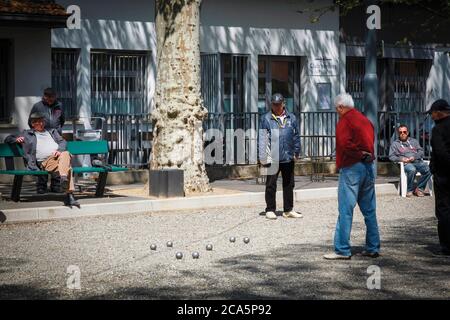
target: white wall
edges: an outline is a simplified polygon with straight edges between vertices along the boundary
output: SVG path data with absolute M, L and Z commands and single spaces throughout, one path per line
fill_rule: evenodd
M 332 1 L 319 0 L 315 2 L 298 0 L 235 0 L 221 1 L 207 0 L 203 2 L 201 14 L 201 51 L 208 53 L 233 53 L 248 54 L 250 58 L 250 82 L 247 100 L 247 111 L 258 112 L 258 55 L 302 57 L 300 73 L 300 106 L 302 111 L 316 111 L 318 97 L 316 84 L 326 82 L 332 84 L 332 99 L 339 94 L 342 86 L 340 80 L 345 78 L 338 76 L 341 70 L 345 73 L 345 57 L 340 56 L 341 50 L 339 42 L 339 12 L 330 12 L 322 16 L 318 23 L 310 23 L 311 11 L 302 14 L 297 11 L 308 9 L 310 10 L 332 4 Z M 309 65 L 322 58 L 329 59 L 337 66 L 335 72 L 319 75 L 314 75 L 309 72 Z M 299 125 L 305 127 L 304 122 Z M 333 128 L 322 128 L 326 130 Z
M 125 2 L 119 0 L 109 1 L 97 1 L 75 0 L 71 1 L 57 1 L 66 7 L 70 5 L 78 5 L 81 10 L 82 25 L 80 30 L 56 29 L 52 31 L 52 48 L 80 48 L 80 58 L 78 82 L 78 106 L 82 117 L 90 117 L 90 99 L 91 95 L 90 88 L 90 53 L 92 49 L 130 50 L 151 51 L 150 64 L 148 68 L 147 101 L 151 103 L 155 86 L 155 79 L 156 37 L 154 23 L 149 22 L 154 20 L 154 1 L 142 0 L 136 0 Z
M 250 73 L 249 110 L 257 111 L 257 63 L 258 55 L 270 55 L 303 56 L 312 59 L 319 57 L 328 57 L 339 62 L 339 16 L 337 12 L 325 14 L 315 25 L 310 23 L 311 12 L 300 14 L 298 10 L 312 9 L 329 4 L 332 1 L 324 0 L 311 2 L 306 0 L 247 0 L 243 1 L 231 0 L 226 1 L 212 0 L 203 0 L 201 15 L 201 52 L 241 53 L 250 54 Z M 53 30 L 52 47 L 81 48 L 81 63 L 78 87 L 83 88 L 79 93 L 79 99 L 81 114 L 89 114 L 90 96 L 89 73 L 90 49 L 113 49 L 146 50 L 152 51 L 153 64 L 150 69 L 148 100 L 152 99 L 155 86 L 155 73 L 156 37 L 154 24 L 155 8 L 154 1 L 136 0 L 125 2 L 118 0 L 106 2 L 100 1 L 75 0 L 58 2 L 66 6 L 74 4 L 81 6 L 82 30 Z M 301 89 L 301 103 L 305 110 L 314 110 L 316 102 L 315 89 L 315 82 L 332 81 L 334 93 L 339 91 L 339 77 L 334 75 L 330 77 L 319 77 L 309 76 L 305 73 L 304 85 Z
M 58 0 L 57 3 L 67 8 L 69 5 L 76 5 L 80 6 L 81 12 L 84 19 L 95 20 L 106 20 L 127 21 L 150 22 L 155 22 L 155 0 L 132 0 L 128 1 L 118 0 L 110 0 L 106 1 L 102 0 Z
M 302 14 L 297 11 L 302 10 L 320 8 L 332 3 L 332 1 L 319 1 L 283 0 L 276 1 L 266 0 L 235 0 L 223 1 L 205 0 L 202 6 L 201 18 L 202 22 L 201 35 L 201 51 L 206 52 L 237 53 L 250 54 L 250 102 L 249 111 L 257 112 L 258 94 L 257 90 L 258 86 L 258 55 L 293 56 L 304 57 L 302 65 L 300 95 L 302 111 L 316 111 L 317 99 L 316 83 L 329 81 L 332 85 L 332 96 L 338 94 L 341 89 L 339 73 L 340 67 L 335 74 L 323 76 L 311 76 L 307 70 L 308 64 L 318 58 L 327 58 L 332 60 L 334 64 L 340 65 L 339 29 L 339 12 L 329 12 L 321 17 L 318 23 L 310 23 L 311 11 Z
M 50 30 L 46 29 L 24 28 L 2 28 L 0 30 L 0 38 L 12 40 L 14 51 L 13 55 L 14 75 L 13 89 L 14 95 L 13 125 L 20 130 L 29 129 L 27 124 L 29 113 L 34 103 L 38 102 L 41 98 L 43 90 L 51 85 L 51 37 Z M 7 126 L 0 126 L 0 140 L 2 141 L 6 134 L 11 132 L 11 128 L 7 128 Z
M 450 48 L 438 48 L 436 50 L 434 59 L 433 63 L 427 83 L 427 92 L 426 101 L 427 107 L 428 110 L 433 102 L 439 99 L 444 99 L 450 102 Z

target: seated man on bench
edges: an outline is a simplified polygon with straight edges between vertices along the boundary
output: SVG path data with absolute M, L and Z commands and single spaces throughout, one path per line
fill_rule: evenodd
M 5 142 L 9 144 L 19 143 L 23 145 L 24 155 L 25 160 L 28 170 L 33 171 L 43 170 L 52 173 L 58 172 L 61 180 L 61 186 L 66 195 L 64 202 L 65 206 L 72 208 L 74 206 L 80 208 L 80 205 L 73 195 L 75 189 L 73 179 L 71 164 L 71 157 L 70 153 L 66 151 L 67 143 L 61 136 L 55 128 L 48 131 L 45 128 L 45 116 L 39 113 L 33 113 L 30 117 L 31 125 L 32 129 L 23 131 L 22 135 L 18 137 L 12 135 L 7 137 Z
M 393 162 L 403 162 L 405 173 L 407 177 L 407 197 L 411 197 L 415 195 L 422 198 L 425 194 L 425 189 L 432 175 L 429 166 L 423 161 L 424 151 L 417 140 L 409 137 L 409 131 L 407 125 L 400 125 L 398 129 L 398 139 L 391 144 L 389 158 Z M 414 182 L 417 172 L 420 172 L 421 176 L 418 182 L 416 190 L 414 187 Z

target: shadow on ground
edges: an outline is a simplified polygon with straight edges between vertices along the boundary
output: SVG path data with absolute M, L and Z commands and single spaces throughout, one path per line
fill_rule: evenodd
M 413 220 L 398 219 L 385 231 L 383 245 L 384 250 L 381 258 L 375 260 L 356 256 L 350 261 L 324 261 L 321 255 L 331 249 L 328 245 L 316 244 L 297 244 L 266 251 L 259 254 L 241 255 L 215 261 L 209 266 L 202 266 L 197 269 L 179 269 L 175 276 L 169 272 L 167 265 L 160 265 L 157 270 L 146 270 L 152 275 L 139 277 L 131 271 L 124 270 L 122 278 L 128 278 L 129 285 L 121 287 L 111 279 L 91 279 L 98 287 L 107 288 L 99 293 L 88 291 L 80 293 L 83 299 L 255 299 L 259 300 L 272 299 L 450 299 L 449 282 L 450 258 L 435 257 L 432 253 L 437 248 L 436 221 L 432 217 Z M 0 299 L 48 299 L 73 298 L 65 292 L 46 291 L 34 285 L 20 286 L 1 285 L 0 290 Z M 366 272 L 371 265 L 379 266 L 381 271 L 381 290 L 369 290 L 366 283 L 371 275 Z M 5 266 L 0 273 L 14 268 L 15 261 L 0 261 Z M 354 253 L 362 250 L 362 247 L 355 247 Z M 355 224 L 354 228 L 363 228 L 361 224 Z
M 36 284 L 16 285 L 0 285 L 0 300 L 20 300 L 37 299 L 46 300 L 57 299 L 58 295 L 58 292 L 49 290 L 41 289 L 41 285 L 34 283 Z M 16 259 L 0 258 L 0 279 L 3 274 L 10 272 L 15 272 L 13 271 L 28 263 L 28 261 L 21 259 Z
M 64 193 L 53 193 L 49 192 L 41 195 L 37 194 L 36 187 L 35 183 L 28 182 L 24 182 L 21 192 L 21 197 L 20 202 L 25 203 L 55 202 L 64 202 Z M 96 184 L 91 184 L 88 188 L 84 188 L 81 192 L 77 187 L 76 194 L 77 198 L 81 200 L 95 198 L 95 192 Z M 0 183 L 0 192 L 5 200 L 5 201 L 12 202 L 11 198 L 12 184 Z M 125 196 L 121 196 L 113 193 L 106 187 L 105 194 L 110 198 L 126 198 Z

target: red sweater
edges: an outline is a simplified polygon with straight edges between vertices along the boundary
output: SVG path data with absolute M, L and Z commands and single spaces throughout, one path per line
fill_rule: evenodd
M 338 169 L 348 167 L 360 162 L 363 157 L 362 151 L 370 152 L 374 156 L 374 128 L 372 123 L 361 113 L 355 109 L 352 109 L 345 114 L 340 120 L 337 125 L 336 134 L 336 164 Z

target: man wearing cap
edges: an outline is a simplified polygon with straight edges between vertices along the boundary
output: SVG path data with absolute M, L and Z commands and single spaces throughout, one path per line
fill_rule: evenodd
M 407 178 L 407 191 L 406 196 L 411 197 L 415 194 L 416 196 L 421 197 L 425 196 L 425 189 L 431 177 L 431 173 L 428 165 L 423 160 L 424 152 L 420 144 L 416 139 L 409 137 L 409 131 L 407 125 L 400 125 L 398 129 L 398 139 L 392 143 L 390 148 L 389 159 L 393 162 L 399 163 L 404 162 L 404 168 Z M 414 188 L 414 183 L 417 172 L 420 172 L 421 176 L 417 184 L 417 188 Z
M 26 130 L 19 136 L 10 135 L 5 140 L 6 143 L 13 144 L 18 143 L 23 145 L 24 155 L 25 160 L 28 170 L 35 171 L 43 170 L 53 173 L 57 173 L 60 178 L 62 187 L 66 195 L 64 202 L 66 206 L 72 207 L 76 205 L 79 209 L 80 205 L 73 196 L 74 186 L 71 164 L 71 157 L 70 153 L 66 151 L 67 142 L 61 136 L 56 129 L 45 130 L 45 115 L 38 113 L 33 113 L 30 117 L 31 125 L 32 129 Z
M 336 110 L 340 118 L 336 130 L 336 166 L 340 173 L 338 189 L 338 208 L 339 214 L 335 232 L 334 245 L 334 252 L 323 256 L 328 260 L 350 260 L 352 256 L 350 239 L 352 226 L 354 207 L 358 204 L 363 215 L 367 231 L 365 250 L 360 255 L 372 258 L 378 258 L 380 249 L 380 239 L 376 213 L 375 177 L 374 152 L 375 137 L 373 124 L 362 114 L 354 108 L 354 101 L 351 95 L 344 93 L 336 97 L 335 102 Z
M 51 88 L 44 89 L 42 100 L 34 105 L 30 113 L 30 116 L 33 114 L 39 113 L 43 115 L 45 120 L 45 129 L 47 130 L 56 129 L 62 137 L 62 129 L 64 125 L 65 121 L 64 113 L 62 109 L 61 103 L 57 100 L 57 96 L 55 91 Z M 37 181 L 37 194 L 45 194 L 47 191 L 48 176 L 38 176 Z M 60 186 L 60 182 L 58 177 L 52 175 L 50 191 L 56 193 L 62 192 Z M 30 128 L 31 128 L 31 116 L 28 121 Z
M 281 171 L 283 182 L 283 192 L 284 212 L 283 217 L 288 218 L 302 218 L 302 214 L 298 213 L 294 211 L 294 192 L 295 182 L 294 177 L 295 159 L 298 159 L 300 154 L 300 135 L 298 122 L 295 115 L 286 109 L 284 97 L 278 93 L 272 96 L 272 111 L 262 116 L 259 133 L 259 141 L 258 150 L 260 162 L 269 170 L 275 170 L 267 175 L 266 184 L 266 193 L 265 197 L 267 206 L 266 211 L 266 218 L 270 220 L 276 220 L 276 195 L 278 177 Z
M 436 209 L 436 214 L 438 221 L 438 232 L 441 250 L 438 254 L 445 256 L 450 256 L 450 105 L 446 100 L 440 99 L 433 104 L 428 112 L 432 117 L 436 124 L 433 129 L 431 142 L 432 150 L 430 167 L 433 174 Z

